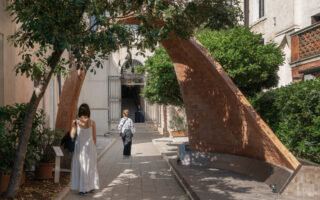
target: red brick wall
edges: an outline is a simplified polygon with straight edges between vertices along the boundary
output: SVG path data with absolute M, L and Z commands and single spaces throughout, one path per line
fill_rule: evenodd
M 291 40 L 291 62 L 292 62 L 296 61 L 300 59 L 299 56 L 299 39 L 298 35 L 296 35 L 292 37 Z
M 320 54 L 320 27 L 319 27 L 312 29 L 301 34 L 299 34 L 299 55 L 300 59 L 307 58 L 315 55 Z
M 292 68 L 292 76 L 294 80 L 294 82 L 301 81 L 303 80 L 303 74 L 300 74 L 299 71 L 307 69 L 311 69 L 311 68 L 320 66 L 320 60 L 319 60 L 317 61 L 316 61 L 305 64 Z M 296 78 L 301 78 L 299 79 Z
M 293 62 L 306 58 L 320 54 L 320 26 L 318 26 L 311 29 L 293 36 L 292 35 L 291 42 L 291 62 Z
M 300 163 L 296 159 L 285 147 L 255 111 L 240 91 L 235 85 L 223 69 L 202 46 L 200 43 L 192 40 L 182 40 L 173 38 L 162 42 L 173 62 L 184 101 L 188 122 L 188 126 L 189 138 L 191 149 L 201 151 L 226 153 L 245 156 L 262 160 L 282 166 L 291 169 L 296 169 Z

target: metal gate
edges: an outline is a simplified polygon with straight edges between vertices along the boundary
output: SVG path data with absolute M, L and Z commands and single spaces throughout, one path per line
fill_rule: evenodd
M 109 125 L 112 123 L 118 123 L 121 116 L 121 76 L 108 76 L 108 97 L 109 111 L 108 113 Z

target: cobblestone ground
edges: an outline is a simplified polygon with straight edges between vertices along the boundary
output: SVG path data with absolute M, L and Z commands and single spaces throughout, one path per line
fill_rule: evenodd
M 98 164 L 98 169 L 100 180 L 100 189 L 93 194 L 89 194 L 88 196 L 79 196 L 76 191 L 71 191 L 70 194 L 64 199 L 93 199 L 116 200 L 153 200 L 162 199 L 183 200 L 188 199 L 185 193 L 178 184 L 174 177 L 169 170 L 166 163 L 152 143 L 153 138 L 159 137 L 160 136 L 152 132 L 142 131 L 140 133 L 138 128 L 136 133 L 133 139 L 132 154 L 131 158 L 123 158 L 122 154 L 123 146 L 119 136 L 116 142 L 102 157 Z

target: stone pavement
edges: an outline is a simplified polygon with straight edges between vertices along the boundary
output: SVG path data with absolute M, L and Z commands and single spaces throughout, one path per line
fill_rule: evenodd
M 97 153 L 99 156 L 101 152 L 102 154 L 102 150 L 103 152 L 107 146 L 109 146 L 110 143 L 114 141 L 112 140 L 115 138 L 102 136 L 97 136 L 97 143 L 96 147 L 97 149 Z
M 193 199 L 216 200 L 294 200 L 294 198 L 285 197 L 272 192 L 268 185 L 262 182 L 259 182 L 249 177 L 226 170 L 200 166 L 185 166 L 177 164 L 177 148 L 179 144 L 187 141 L 187 138 L 169 139 L 171 138 L 162 138 L 160 139 L 154 139 L 153 142 L 162 154 L 168 161 L 175 173 L 181 181 L 186 189 L 191 195 Z
M 93 199 L 116 200 L 154 200 L 161 199 L 184 200 L 188 198 L 183 190 L 179 185 L 169 169 L 167 163 L 163 159 L 160 153 L 153 145 L 152 140 L 160 136 L 153 131 L 137 126 L 137 131 L 133 139 L 132 154 L 131 158 L 123 158 L 122 153 L 123 148 L 121 138 L 117 137 L 116 142 L 101 158 L 98 164 L 98 169 L 100 180 L 100 189 L 93 194 L 89 194 L 88 196 L 79 196 L 76 191 L 71 191 L 65 199 L 71 200 L 80 199 Z

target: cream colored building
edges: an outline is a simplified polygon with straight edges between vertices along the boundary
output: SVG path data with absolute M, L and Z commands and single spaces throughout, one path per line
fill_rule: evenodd
M 26 103 L 30 100 L 33 90 L 33 83 L 30 78 L 26 78 L 25 76 L 21 76 L 20 74 L 16 75 L 15 66 L 22 60 L 18 55 L 20 49 L 14 47 L 10 45 L 8 39 L 7 41 L 8 36 L 12 35 L 17 30 L 18 26 L 12 22 L 12 17 L 10 17 L 8 12 L 5 11 L 8 4 L 8 0 L 0 0 L 0 106 L 9 105 L 13 105 L 16 103 Z M 50 82 L 44 97 L 40 103 L 39 108 L 44 109 L 47 114 L 48 125 L 52 128 L 54 127 L 57 109 L 59 94 L 59 90 L 63 81 L 58 81 L 57 78 L 53 78 Z
M 145 115 L 145 122 L 156 123 L 159 128 L 163 127 L 163 122 L 161 123 L 162 110 L 160 105 L 150 105 L 139 95 L 145 84 L 144 75 L 138 75 L 134 74 L 134 69 L 136 66 L 143 65 L 148 56 L 153 54 L 150 52 L 146 52 L 146 56 L 137 55 L 137 49 L 133 48 L 131 52 L 132 56 L 132 62 L 127 69 L 126 66 L 127 58 L 126 60 L 127 53 L 125 48 L 111 54 L 110 54 L 109 59 L 104 61 L 102 69 L 97 69 L 97 74 L 87 73 L 81 92 L 78 104 L 86 103 L 90 106 L 92 115 L 91 118 L 95 120 L 97 125 L 97 134 L 101 135 L 112 132 L 117 132 L 116 127 L 120 119 L 122 110 L 125 109 L 129 109 L 129 117 L 133 119 L 135 118 L 134 114 L 137 109 L 138 104 L 143 108 Z
M 292 82 L 296 78 L 293 71 L 304 63 L 294 63 L 291 59 L 292 48 L 291 41 L 292 34 L 294 34 L 299 30 L 306 34 L 320 19 L 320 0 L 248 0 L 242 0 L 242 4 L 245 16 L 245 24 L 249 25 L 252 31 L 263 35 L 264 41 L 266 43 L 272 41 L 278 44 L 286 55 L 284 64 L 279 68 L 278 74 L 280 78 L 278 86 L 286 85 Z

